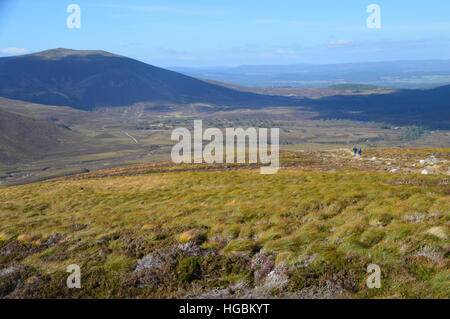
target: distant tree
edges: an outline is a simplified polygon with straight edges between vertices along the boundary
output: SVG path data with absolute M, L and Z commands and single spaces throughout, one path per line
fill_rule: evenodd
M 414 140 L 418 139 L 424 135 L 428 134 L 429 131 L 425 128 L 422 126 L 409 126 L 411 127 L 406 127 L 402 134 L 402 139 L 407 140 Z

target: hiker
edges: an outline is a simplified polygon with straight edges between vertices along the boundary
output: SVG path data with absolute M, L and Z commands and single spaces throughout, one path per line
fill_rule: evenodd
M 358 154 L 360 157 L 362 153 L 362 149 L 360 147 L 358 150 Z
M 355 158 L 356 157 L 358 149 L 355 147 L 353 148 L 354 154 Z

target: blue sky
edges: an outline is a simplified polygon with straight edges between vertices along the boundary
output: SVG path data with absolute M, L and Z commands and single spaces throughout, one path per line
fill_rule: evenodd
M 0 0 L 0 55 L 5 56 L 39 51 L 59 47 L 82 49 L 100 49 L 128 56 L 159 66 L 231 66 L 247 64 L 277 64 L 334 63 L 410 59 L 450 59 L 450 1 L 442 0 L 414 1 L 408 0 L 294 0 L 227 0 L 130 0 L 126 1 L 106 0 Z M 81 29 L 70 29 L 66 27 L 67 6 L 73 3 L 81 6 Z M 369 14 L 365 11 L 369 4 L 378 4 L 381 9 L 381 29 L 368 29 L 365 23 Z

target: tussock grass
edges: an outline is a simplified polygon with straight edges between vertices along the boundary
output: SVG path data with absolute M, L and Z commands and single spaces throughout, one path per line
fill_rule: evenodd
M 67 265 L 76 263 L 82 266 L 87 284 L 80 296 L 96 297 L 141 296 L 168 296 L 158 290 L 145 290 L 126 285 L 139 258 L 152 251 L 157 251 L 178 243 L 195 242 L 205 250 L 215 250 L 219 256 L 253 256 L 260 251 L 276 254 L 276 265 L 287 265 L 294 270 L 288 289 L 298 290 L 312 283 L 319 285 L 327 278 L 349 278 L 339 283 L 355 297 L 449 297 L 449 251 L 450 201 L 448 177 L 443 175 L 424 176 L 408 174 L 409 184 L 400 183 L 406 176 L 349 171 L 325 172 L 316 171 L 308 172 L 293 167 L 281 169 L 276 175 L 260 175 L 258 169 L 161 172 L 131 176 L 92 176 L 65 179 L 0 189 L 0 249 L 18 240 L 24 245 L 11 257 L 0 256 L 1 269 L 14 261 L 21 262 L 39 274 L 45 274 L 54 280 L 60 280 Z M 223 282 L 208 282 L 211 288 L 243 279 L 253 280 L 245 265 L 238 271 L 227 270 L 227 260 L 191 257 L 173 266 L 173 272 L 184 285 L 202 278 L 205 271 L 217 271 L 215 267 L 224 267 Z M 379 264 L 382 270 L 382 289 L 370 290 L 365 287 L 366 268 L 369 263 Z M 61 239 L 53 245 L 48 243 L 56 233 Z M 52 296 L 51 284 L 44 295 Z M 99 286 L 93 283 L 100 278 L 105 281 Z

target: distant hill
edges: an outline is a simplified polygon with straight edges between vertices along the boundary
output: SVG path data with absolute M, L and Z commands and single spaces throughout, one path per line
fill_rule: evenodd
M 450 129 L 450 85 L 430 89 L 400 90 L 392 93 L 384 94 L 356 95 L 340 95 L 330 96 L 319 99 L 309 99 L 304 103 L 320 113 L 319 118 L 334 118 L 349 119 L 367 121 L 378 121 L 397 124 L 398 125 L 423 125 L 431 128 L 444 129 Z
M 450 60 L 406 60 L 404 61 L 390 61 L 331 64 L 303 64 L 281 65 L 244 65 L 235 67 L 207 68 L 172 67 L 171 70 L 195 77 L 246 86 L 283 87 L 323 87 L 332 85 L 353 83 L 358 84 L 368 84 L 385 87 L 398 88 L 420 88 L 450 84 Z
M 318 118 L 338 118 L 369 121 L 381 121 L 401 125 L 422 125 L 432 128 L 450 128 L 450 85 L 431 89 L 401 90 L 389 90 L 361 84 L 347 84 L 311 90 L 304 90 L 293 88 L 249 88 L 198 79 L 160 68 L 125 57 L 102 51 L 82 51 L 63 49 L 55 49 L 32 54 L 13 57 L 0 58 L 0 96 L 13 99 L 49 105 L 68 106 L 83 110 L 90 110 L 104 106 L 127 106 L 139 102 L 151 102 L 155 105 L 201 103 L 210 104 L 210 107 L 198 106 L 197 111 L 213 112 L 227 109 L 250 108 L 259 108 L 269 106 L 300 106 L 309 108 L 313 111 L 319 113 Z M 420 66 L 413 62 L 400 62 L 397 66 L 392 63 L 352 64 L 338 65 L 330 74 L 338 75 L 342 72 L 354 72 L 358 68 L 366 73 L 376 66 L 399 72 L 414 68 L 418 72 L 428 69 L 435 71 L 439 62 L 430 62 Z M 239 67 L 232 72 L 267 72 L 275 75 L 280 68 L 284 70 L 288 68 L 266 66 L 256 67 Z M 310 72 L 327 72 L 331 66 L 303 66 L 299 65 L 290 67 L 297 75 Z M 444 60 L 440 65 L 447 65 Z
M 300 97 L 302 98 L 307 97 L 316 98 L 335 95 L 344 94 L 346 95 L 351 94 L 363 94 L 386 93 L 390 93 L 396 91 L 396 89 L 392 89 L 362 84 L 342 84 L 325 87 L 282 87 L 257 87 L 241 86 L 212 80 L 202 79 L 203 81 L 241 91 L 267 95 L 271 95 L 295 97 Z
M 329 87 L 330 89 L 339 91 L 352 90 L 374 90 L 378 88 L 377 86 L 364 84 L 352 84 L 348 83 L 350 84 L 338 84 L 330 86 Z
M 12 57 L 0 58 L 0 96 L 32 102 L 50 105 L 63 105 L 85 110 L 90 110 L 100 106 L 124 106 L 147 101 L 155 102 L 188 103 L 194 103 L 198 102 L 211 104 L 259 106 L 274 104 L 293 103 L 291 99 L 283 97 L 269 97 L 248 92 L 242 92 L 205 82 L 197 79 L 131 59 L 103 51 L 82 51 L 63 49 L 55 49 L 33 54 Z
M 0 163 L 5 164 L 12 164 L 18 162 L 36 159 L 49 156 L 64 149 L 70 149 L 84 140 L 80 135 L 68 129 L 46 121 L 31 118 L 0 109 Z
M 450 85 L 428 89 L 407 89 L 399 90 L 382 88 L 374 86 L 361 84 L 345 84 L 326 87 L 308 88 L 281 88 L 259 87 L 249 87 L 226 84 L 220 82 L 208 80 L 218 85 L 225 85 L 238 90 L 247 91 L 262 94 L 268 94 L 303 97 L 301 104 L 321 114 L 315 118 L 325 119 L 348 119 L 360 121 L 375 121 L 407 126 L 412 125 L 424 126 L 433 129 L 450 129 Z

